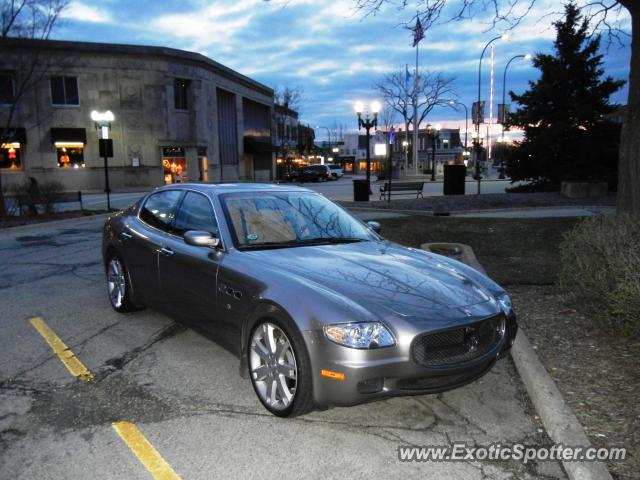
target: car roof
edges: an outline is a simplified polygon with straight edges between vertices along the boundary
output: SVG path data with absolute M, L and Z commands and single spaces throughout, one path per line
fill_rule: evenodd
M 193 190 L 215 195 L 225 193 L 248 192 L 286 192 L 284 191 L 309 192 L 314 193 L 313 190 L 292 185 L 283 185 L 271 183 L 245 182 L 224 182 L 220 183 L 181 183 L 162 186 L 157 188 L 156 191 L 171 189 L 186 190 Z

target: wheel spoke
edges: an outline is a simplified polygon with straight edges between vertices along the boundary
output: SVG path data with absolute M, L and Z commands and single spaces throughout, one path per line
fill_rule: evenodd
M 266 363 L 267 362 L 269 357 L 269 353 L 267 349 L 263 343 L 259 340 L 255 338 L 252 346 L 252 350 L 259 356 L 262 361 Z
M 263 380 L 267 377 L 268 371 L 268 367 L 265 365 L 260 365 L 252 370 L 253 378 L 256 380 Z
M 295 369 L 296 368 L 292 365 L 284 363 L 285 364 L 278 364 L 277 369 L 279 374 L 287 378 L 290 378 L 295 380 L 297 377 Z
M 289 404 L 293 395 L 289 390 L 288 386 L 287 386 L 285 378 L 282 376 L 278 376 L 277 383 L 277 390 L 279 394 L 281 399 L 285 405 Z
M 276 382 L 272 379 L 267 378 L 269 379 L 266 380 L 266 385 L 267 389 L 266 394 L 266 400 L 269 404 L 273 405 L 275 403 L 276 399 L 276 391 L 275 384 Z
M 276 351 L 276 347 L 277 347 L 275 338 L 274 337 L 274 328 L 269 323 L 267 330 L 265 338 L 265 342 L 268 349 L 270 353 L 274 354 Z

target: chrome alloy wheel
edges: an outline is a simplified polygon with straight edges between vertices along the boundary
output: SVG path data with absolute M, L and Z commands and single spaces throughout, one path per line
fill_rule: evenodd
M 124 269 L 120 260 L 114 257 L 109 262 L 107 273 L 107 281 L 109 297 L 114 308 L 121 308 L 124 301 L 126 290 L 126 283 Z
M 291 343 L 281 328 L 271 322 L 265 322 L 255 329 L 250 343 L 249 360 L 249 366 L 253 382 L 261 400 L 275 410 L 284 410 L 289 407 L 295 396 L 297 385 L 297 368 L 295 356 Z

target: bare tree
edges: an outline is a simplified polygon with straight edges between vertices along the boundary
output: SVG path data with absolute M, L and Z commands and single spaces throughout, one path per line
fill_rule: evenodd
M 453 79 L 446 77 L 439 73 L 426 71 L 421 72 L 417 83 L 413 79 L 407 80 L 405 70 L 399 70 L 386 75 L 374 86 L 384 98 L 385 106 L 403 117 L 405 125 L 405 136 L 407 136 L 411 126 L 418 129 L 423 121 L 436 106 L 448 105 L 448 98 L 455 95 L 452 89 Z M 416 125 L 413 113 L 414 101 L 417 106 L 418 120 Z
M 59 18 L 61 12 L 68 5 L 68 0 L 0 0 L 0 45 L 4 42 L 10 42 L 12 38 L 19 38 L 35 40 L 44 40 L 48 39 Z M 26 53 L 12 52 L 11 57 L 13 74 L 11 87 L 13 91 L 10 100 L 9 107 L 3 117 L 0 132 L 0 145 L 4 144 L 9 137 L 16 112 L 20 103 L 38 84 L 50 71 L 54 64 L 51 56 L 44 55 L 37 47 Z M 2 186 L 2 177 L 0 173 L 0 218 L 6 215 L 5 202 Z
M 274 102 L 278 104 L 300 113 L 300 109 L 303 101 L 303 91 L 301 87 L 289 87 L 287 86 L 282 88 L 276 88 L 274 92 Z
M 617 201 L 618 212 L 628 213 L 640 217 L 640 135 L 636 132 L 640 132 L 640 2 L 636 0 L 586 0 L 580 3 L 580 7 L 592 25 L 594 34 L 605 32 L 611 40 L 619 40 L 630 34 L 622 28 L 620 20 L 625 9 L 631 17 L 631 52 L 628 96 L 626 118 L 622 129 L 619 156 L 619 173 Z M 436 25 L 482 17 L 487 18 L 487 31 L 496 28 L 507 30 L 515 28 L 533 9 L 538 0 L 463 0 L 459 2 L 443 0 L 404 0 L 397 2 L 393 0 L 354 0 L 358 9 L 366 16 L 377 15 L 385 5 L 392 5 L 416 13 L 411 15 L 405 25 L 413 23 L 418 16 L 425 31 Z M 561 15 L 560 10 L 550 15 Z

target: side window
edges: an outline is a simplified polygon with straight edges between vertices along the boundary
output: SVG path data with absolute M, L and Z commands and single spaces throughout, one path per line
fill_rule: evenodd
M 174 230 L 176 234 L 182 235 L 187 231 L 192 230 L 207 231 L 219 237 L 219 231 L 210 200 L 205 196 L 201 194 L 188 191 L 181 205 L 174 224 Z
M 140 212 L 140 218 L 146 223 L 152 226 L 165 231 L 170 231 L 172 221 L 175 217 L 177 208 L 182 192 L 175 190 L 168 190 L 153 194 L 147 198 Z

